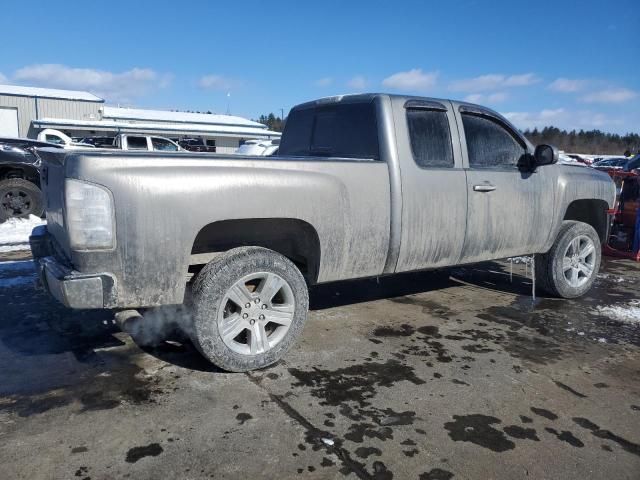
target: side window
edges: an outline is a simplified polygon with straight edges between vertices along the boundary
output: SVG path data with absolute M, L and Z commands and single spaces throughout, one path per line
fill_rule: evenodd
M 170 141 L 162 138 L 152 137 L 152 144 L 154 150 L 165 151 L 177 151 L 178 149 L 176 145 Z
M 146 150 L 148 149 L 146 137 L 128 136 L 127 139 L 127 146 L 129 150 Z
M 279 150 L 279 156 L 304 156 L 358 158 L 379 160 L 378 138 L 375 107 L 371 102 L 366 103 L 352 103 L 333 105 L 324 105 L 292 111 L 286 124 Z
M 452 168 L 454 164 L 451 136 L 446 112 L 434 110 L 420 109 L 407 109 L 407 119 L 410 141 L 414 159 L 420 167 L 429 168 Z
M 53 135 L 47 134 L 46 136 L 45 134 L 45 139 L 47 142 L 56 144 L 63 145 L 64 143 L 64 141 L 59 137 L 55 135 Z
M 517 168 L 518 161 L 526 152 L 524 146 L 506 129 L 495 121 L 488 118 L 476 115 L 463 113 L 462 117 L 468 152 L 470 168 Z

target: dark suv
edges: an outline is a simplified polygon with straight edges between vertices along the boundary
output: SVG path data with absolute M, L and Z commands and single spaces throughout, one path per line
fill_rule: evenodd
M 31 215 L 42 216 L 44 207 L 40 185 L 40 160 L 35 152 L 35 148 L 44 147 L 63 148 L 59 145 L 27 139 L 15 138 L 0 138 L 0 222 L 12 217 L 27 217 Z

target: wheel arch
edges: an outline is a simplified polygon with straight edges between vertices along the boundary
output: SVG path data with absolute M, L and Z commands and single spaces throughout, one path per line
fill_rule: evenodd
M 20 178 L 33 183 L 40 188 L 40 174 L 37 168 L 31 165 L 23 164 L 0 164 L 0 181 L 15 178 Z
M 289 259 L 298 267 L 308 283 L 313 285 L 317 281 L 320 267 L 321 251 L 319 236 L 315 228 L 307 222 L 299 219 L 291 218 L 246 218 L 215 221 L 203 226 L 196 235 L 192 243 L 191 258 L 206 258 L 207 254 L 214 254 L 224 252 L 234 248 L 245 246 L 258 246 L 270 249 L 281 254 Z M 192 260 L 193 265 L 201 262 Z
M 573 201 L 568 205 L 562 220 L 572 220 L 582 222 L 591 225 L 596 231 L 600 239 L 601 243 L 605 244 L 608 228 L 608 221 L 607 210 L 609 206 L 605 200 L 597 199 L 579 199 Z

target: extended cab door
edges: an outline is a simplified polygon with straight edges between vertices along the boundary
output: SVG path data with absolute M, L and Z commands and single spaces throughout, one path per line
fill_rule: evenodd
M 554 203 L 556 170 L 553 166 L 539 167 L 536 172 L 522 171 L 518 168 L 518 161 L 526 154 L 531 153 L 531 147 L 510 123 L 494 112 L 474 106 L 454 104 L 459 127 L 467 181 L 468 200 L 467 229 L 461 262 L 473 262 L 541 252 L 552 226 Z
M 458 264 L 464 241 L 467 204 L 467 188 L 455 118 L 450 101 L 414 99 L 407 100 L 398 97 L 392 97 L 396 138 L 402 188 L 401 243 L 396 269 L 399 272 Z

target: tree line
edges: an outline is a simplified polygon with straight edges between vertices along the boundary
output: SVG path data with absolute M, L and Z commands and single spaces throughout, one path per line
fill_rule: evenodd
M 257 119 L 254 120 L 267 126 L 270 130 L 282 132 L 287 118 L 283 119 L 273 113 L 269 113 L 268 115 L 262 115 Z
M 575 130 L 567 131 L 552 126 L 539 129 L 535 128 L 532 130 L 527 129 L 523 133 L 534 145 L 543 144 L 555 145 L 559 149 L 571 153 L 599 154 L 610 155 L 622 155 L 628 152 L 633 154 L 640 153 L 640 135 L 635 133 L 630 133 L 623 135 L 603 132 L 599 130 Z

